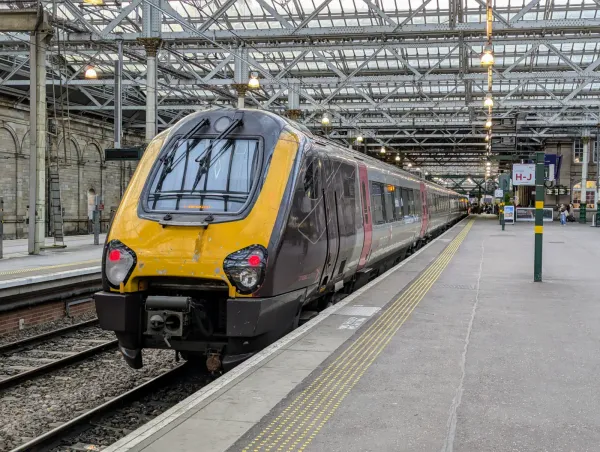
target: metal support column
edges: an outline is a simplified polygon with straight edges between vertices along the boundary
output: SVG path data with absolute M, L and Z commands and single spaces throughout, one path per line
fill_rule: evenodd
M 299 119 L 301 115 L 300 105 L 299 86 L 297 83 L 291 83 L 288 87 L 288 108 L 286 112 L 286 116 L 293 120 Z
M 580 217 L 579 222 L 585 225 L 586 221 L 587 197 L 587 175 L 588 171 L 589 151 L 589 143 L 590 141 L 589 132 L 587 129 L 583 131 L 584 135 L 582 139 L 583 143 L 582 170 L 581 192 L 580 201 Z
M 156 58 L 158 47 L 160 44 L 160 38 L 147 38 L 143 40 L 146 49 L 147 61 L 146 88 L 146 124 L 145 133 L 146 142 L 150 142 L 157 134 L 157 96 L 156 91 L 157 83 Z
M 117 41 L 118 58 L 115 62 L 115 81 L 114 120 L 114 145 L 115 149 L 121 149 L 122 129 L 122 78 L 123 56 L 123 40 L 121 36 Z
M 122 135 L 122 79 L 123 57 L 123 40 L 120 35 L 117 40 L 117 49 L 118 57 L 116 62 L 115 60 L 115 83 L 114 88 L 115 92 L 114 109 L 114 149 L 121 149 Z M 121 199 L 124 191 L 123 182 L 124 162 L 120 161 L 119 164 L 119 199 Z
M 94 200 L 93 221 L 94 245 L 99 245 L 100 223 L 100 210 L 101 196 L 96 195 Z
M 534 282 L 542 282 L 542 259 L 543 237 L 543 219 L 544 197 L 544 153 L 541 152 L 536 153 L 535 189 L 535 224 L 534 228 L 535 236 L 534 263 Z
M 48 34 L 43 32 L 32 32 L 30 40 L 30 84 L 31 88 L 30 93 L 30 156 L 29 179 L 29 209 L 28 248 L 29 254 L 38 254 L 44 245 L 46 212 L 45 205 L 46 171 L 46 71 L 46 50 Z
M 238 97 L 237 108 L 245 108 L 245 96 L 248 89 L 249 69 L 248 62 L 249 52 L 247 47 L 240 47 L 235 51 L 234 70 L 234 82 L 233 87 L 236 91 Z
M 157 52 L 161 44 L 161 32 L 162 14 L 159 7 L 161 0 L 145 0 L 142 5 L 142 37 L 137 40 L 145 47 L 147 62 L 146 85 L 146 137 L 146 142 L 150 142 L 157 134 L 157 96 L 156 92 L 157 84 Z

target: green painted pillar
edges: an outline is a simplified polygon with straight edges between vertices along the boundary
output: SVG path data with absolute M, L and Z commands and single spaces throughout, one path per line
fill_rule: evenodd
M 534 261 L 534 282 L 542 282 L 542 259 L 543 237 L 543 218 L 544 196 L 544 153 L 539 151 L 536 155 L 536 161 L 535 184 L 536 188 L 535 193 L 535 224 L 534 228 L 535 236 Z
M 579 221 L 582 225 L 586 223 L 587 195 L 587 180 L 588 170 L 589 154 L 589 150 L 590 136 L 583 136 L 582 139 L 583 145 L 582 168 L 581 194 L 580 199 L 580 216 Z M 586 132 L 584 130 L 584 135 Z

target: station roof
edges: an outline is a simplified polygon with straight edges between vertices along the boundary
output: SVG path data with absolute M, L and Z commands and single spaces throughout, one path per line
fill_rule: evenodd
M 97 6 L 91 0 L 42 0 L 43 8 L 49 13 L 54 30 L 48 54 L 49 101 L 64 109 L 67 98 L 69 114 L 83 114 L 112 122 L 116 39 L 124 40 L 124 127 L 143 129 L 145 118 L 145 50 L 139 38 L 158 37 L 158 129 L 167 128 L 191 110 L 235 105 L 235 58 L 241 47 L 246 48 L 248 70 L 257 72 L 262 88 L 247 94 L 247 105 L 283 113 L 289 108 L 289 91 L 297 92 L 302 124 L 353 146 L 358 135 L 366 137 L 361 148 L 394 162 L 395 156 L 434 175 L 464 175 L 479 177 L 484 174 L 486 155 L 484 98 L 487 92 L 487 70 L 479 64 L 486 40 L 486 0 L 104 0 Z M 579 138 L 587 127 L 594 132 L 600 121 L 600 0 L 492 0 L 494 65 L 492 91 L 494 97 L 492 155 L 525 157 L 548 141 Z M 21 33 L 0 33 L 0 92 L 28 103 L 29 37 Z M 0 2 L 0 8 L 31 8 L 35 1 Z M 83 79 L 87 66 L 94 65 L 99 75 L 97 80 Z M 322 131 L 321 118 L 325 112 L 331 119 L 331 127 Z M 494 160 L 494 174 L 501 166 Z M 387 154 L 379 154 L 383 145 Z

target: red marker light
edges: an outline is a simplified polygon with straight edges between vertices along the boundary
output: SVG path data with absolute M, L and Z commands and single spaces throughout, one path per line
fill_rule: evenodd
M 248 260 L 249 265 L 253 266 L 254 267 L 260 265 L 261 261 L 260 257 L 256 255 L 253 255 L 249 257 Z
M 109 252 L 109 260 L 114 262 L 120 260 L 121 254 L 119 250 L 114 249 Z

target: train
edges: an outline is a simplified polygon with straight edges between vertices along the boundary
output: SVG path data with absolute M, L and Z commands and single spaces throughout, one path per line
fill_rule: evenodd
M 100 327 L 115 332 L 121 353 L 129 366 L 141 369 L 143 349 L 170 349 L 185 360 L 199 359 L 212 372 L 223 372 L 245 360 L 352 291 L 388 269 L 467 214 L 467 197 L 311 132 L 302 124 L 266 111 L 246 109 L 221 109 L 192 113 L 155 137 L 148 145 L 127 188 L 108 231 L 102 258 L 102 290 L 94 295 Z

